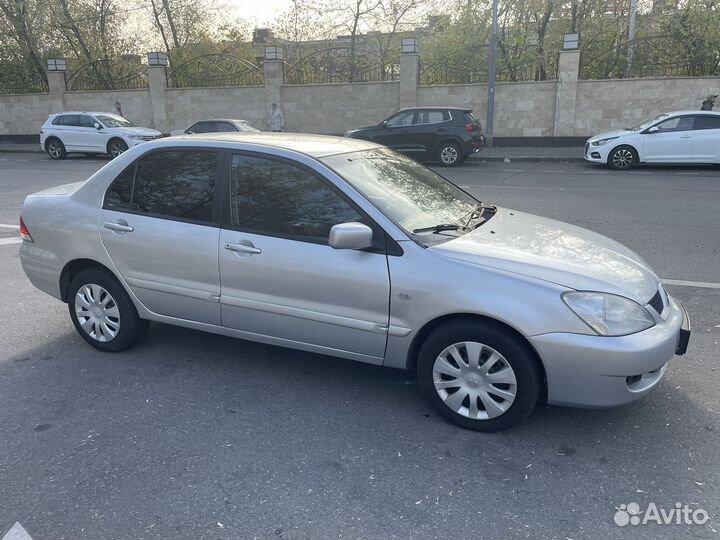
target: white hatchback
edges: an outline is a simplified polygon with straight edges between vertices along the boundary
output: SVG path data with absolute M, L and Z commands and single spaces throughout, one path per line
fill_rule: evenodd
M 137 126 L 123 117 L 111 113 L 93 112 L 63 112 L 49 115 L 40 132 L 40 146 L 53 159 L 64 159 L 68 153 L 75 152 L 90 154 L 108 154 L 114 158 L 135 145 L 162 137 L 162 133 L 154 129 Z
M 585 161 L 605 164 L 614 169 L 628 169 L 639 163 L 661 164 L 666 163 L 685 163 L 716 164 L 720 163 L 720 112 L 700 111 L 680 111 L 660 114 L 648 119 L 633 127 L 600 134 L 587 140 L 584 150 Z

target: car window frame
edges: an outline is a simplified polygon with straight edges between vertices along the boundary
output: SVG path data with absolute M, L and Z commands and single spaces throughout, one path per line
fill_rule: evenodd
M 692 114 L 684 114 L 664 118 L 659 121 L 646 129 L 642 134 L 648 134 L 650 129 L 657 127 L 658 131 L 653 134 L 678 133 L 694 131 L 695 117 L 698 115 Z M 660 124 L 673 120 L 677 119 L 678 121 L 683 118 L 689 118 L 693 119 L 693 123 L 689 129 L 676 130 L 666 130 L 664 131 L 659 128 Z
M 94 123 L 99 123 L 97 119 L 96 119 L 91 115 L 83 113 L 77 115 L 78 117 L 78 123 L 76 127 L 92 129 L 96 130 L 97 128 L 94 127 Z M 82 118 L 86 118 L 90 119 L 90 125 L 83 125 L 82 122 Z
M 101 208 L 104 210 L 185 223 L 217 228 L 221 228 L 223 209 L 222 193 L 227 182 L 223 177 L 224 149 L 204 146 L 179 146 L 177 147 L 165 147 L 151 149 L 137 158 L 114 177 L 104 191 Z M 117 179 L 129 169 L 134 167 L 133 176 L 132 193 L 134 193 L 137 170 L 140 161 L 158 153 L 172 152 L 174 151 L 199 151 L 209 153 L 217 153 L 215 182 L 213 195 L 212 214 L 211 221 L 198 220 L 136 210 L 120 208 L 107 208 L 106 201 L 108 193 Z
M 417 110 L 407 110 L 405 111 L 400 111 L 389 117 L 385 120 L 385 124 L 387 128 L 406 128 L 415 125 L 415 121 L 417 117 Z M 409 124 L 397 125 L 391 125 L 391 120 L 401 115 L 408 114 L 408 113 L 412 115 L 411 120 Z
M 243 149 L 226 149 L 225 166 L 225 172 L 222 176 L 227 184 L 223 189 L 222 229 L 262 236 L 318 245 L 330 247 L 328 241 L 322 241 L 315 238 L 263 231 L 235 225 L 232 220 L 232 155 L 240 155 L 281 162 L 298 168 L 307 172 L 316 178 L 329 189 L 337 195 L 362 217 L 363 223 L 369 226 L 373 232 L 373 241 L 372 246 L 358 251 L 363 251 L 388 255 L 402 255 L 402 250 L 396 242 L 389 237 L 384 229 L 347 194 L 338 186 L 324 175 L 306 164 L 296 160 L 275 154 Z
M 444 119 L 444 118 L 440 121 L 420 123 L 416 122 L 419 120 L 421 112 L 425 112 L 417 110 L 414 118 L 413 126 L 425 126 L 436 125 L 446 123 L 452 121 L 452 116 L 449 110 L 443 109 L 428 109 L 425 111 L 429 113 L 438 112 L 444 117 L 446 113 L 448 115 L 448 119 Z

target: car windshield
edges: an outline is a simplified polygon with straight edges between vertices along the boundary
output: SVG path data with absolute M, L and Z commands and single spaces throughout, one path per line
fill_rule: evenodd
M 436 173 L 412 160 L 386 148 L 379 148 L 325 157 L 321 160 L 361 193 L 392 221 L 410 234 L 419 229 L 428 228 L 430 232 L 439 225 L 457 224 L 461 229 L 469 217 L 478 206 L 479 202 Z M 463 230 L 456 230 L 453 234 L 462 234 Z M 442 227 L 437 232 L 448 230 Z
M 629 131 L 640 131 L 645 129 L 649 127 L 658 121 L 669 116 L 667 113 L 664 113 L 647 119 L 635 126 L 629 128 Z
M 96 119 L 98 120 L 107 127 L 115 128 L 116 127 L 135 127 L 135 124 L 124 118 L 120 116 L 112 114 L 106 114 L 102 115 L 96 115 Z

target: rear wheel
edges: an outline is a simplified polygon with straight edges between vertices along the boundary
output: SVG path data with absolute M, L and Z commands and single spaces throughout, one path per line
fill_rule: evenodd
M 108 352 L 117 352 L 131 347 L 143 338 L 149 326 L 149 321 L 140 319 L 134 305 L 123 287 L 109 271 L 99 268 L 91 268 L 81 272 L 71 281 L 68 293 L 68 305 L 71 318 L 76 329 L 83 339 L 97 349 Z
M 438 159 L 441 164 L 446 167 L 454 167 L 462 161 L 462 152 L 460 148 L 457 144 L 451 142 L 447 142 L 441 144 L 438 150 Z
M 48 155 L 51 159 L 58 160 L 65 159 L 67 154 L 63 142 L 56 138 L 52 138 L 46 142 L 46 150 Z
M 123 140 L 119 139 L 112 139 L 108 144 L 108 153 L 113 159 L 117 157 L 123 153 L 128 150 L 128 146 Z
M 633 167 L 637 162 L 637 155 L 634 149 L 629 146 L 620 146 L 611 152 L 608 158 L 608 164 L 612 169 L 619 170 L 627 170 Z
M 536 356 L 529 346 L 511 332 L 496 324 L 469 320 L 440 326 L 430 334 L 421 347 L 417 367 L 419 385 L 426 397 L 438 413 L 456 425 L 477 431 L 492 432 L 506 429 L 518 423 L 532 412 L 539 399 L 542 379 Z

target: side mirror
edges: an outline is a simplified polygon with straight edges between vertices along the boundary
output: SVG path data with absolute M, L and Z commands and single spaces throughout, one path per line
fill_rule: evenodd
M 385 128 L 389 129 L 391 126 L 386 119 L 381 124 L 382 127 Z
M 194 134 L 194 132 L 188 129 L 189 130 L 187 130 L 183 133 L 188 134 Z
M 103 127 L 97 122 L 96 122 L 92 125 L 96 128 L 95 129 L 99 130 Z
M 346 249 L 357 250 L 367 248 L 372 246 L 373 236 L 373 232 L 371 228 L 364 224 L 356 222 L 350 222 L 335 225 L 331 228 L 329 236 L 329 245 L 335 249 Z
M 654 127 L 649 128 L 646 133 L 651 134 L 657 133 L 659 132 L 659 128 L 656 126 L 652 126 Z

